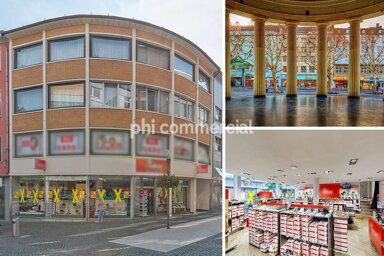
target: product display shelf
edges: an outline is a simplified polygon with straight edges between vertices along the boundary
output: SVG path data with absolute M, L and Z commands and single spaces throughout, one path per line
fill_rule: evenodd
M 280 236 L 281 246 L 280 250 L 282 254 L 291 249 L 296 255 L 309 256 L 315 255 L 318 256 L 328 256 L 333 255 L 333 236 L 332 214 L 328 213 L 327 214 L 317 213 L 310 213 L 290 210 L 286 210 L 280 213 Z
M 249 221 L 249 244 L 257 247 L 263 252 L 269 252 L 269 255 L 278 255 L 280 247 L 280 237 L 279 233 L 280 227 L 280 212 L 284 210 L 284 209 L 268 206 L 257 206 L 249 209 L 248 215 Z
M 228 217 L 229 233 L 232 233 L 244 228 L 244 223 L 245 207 L 244 202 L 240 201 L 229 201 L 228 210 Z
M 341 212 L 334 212 L 333 215 L 333 222 L 334 230 L 333 234 L 334 238 L 334 246 L 335 250 L 345 253 L 346 252 L 348 252 L 348 220 L 349 216 L 347 213 Z

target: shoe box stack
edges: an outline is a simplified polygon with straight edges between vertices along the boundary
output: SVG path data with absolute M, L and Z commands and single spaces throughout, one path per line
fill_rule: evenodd
M 317 243 L 321 245 L 327 245 L 328 243 L 328 222 L 322 221 L 318 223 L 317 239 Z
M 304 241 L 309 241 L 309 226 L 312 222 L 313 221 L 313 217 L 311 216 L 301 216 L 301 239 Z
M 236 205 L 231 205 L 231 218 L 236 218 L 238 215 L 238 206 Z
M 293 238 L 296 239 L 301 239 L 301 222 L 300 215 L 294 215 L 293 230 Z
M 311 224 L 310 222 L 309 229 L 309 242 L 312 243 L 317 243 L 318 229 L 318 222 L 312 222 Z
M 280 250 L 281 254 L 285 254 L 288 252 L 286 251 L 290 251 L 293 252 L 293 248 L 295 240 L 291 239 L 288 239 L 288 240 L 285 244 L 281 246 Z
M 260 250 L 263 252 L 277 252 L 276 248 L 278 247 L 278 241 L 277 234 L 272 233 L 267 231 L 264 231 L 264 235 L 263 238 L 264 242 L 260 245 Z
M 241 224 L 242 223 L 244 222 L 244 204 L 240 204 L 238 205 L 237 206 L 237 216 L 239 216 L 239 220 Z
M 264 241 L 264 232 L 262 230 L 256 229 L 250 229 L 249 236 L 249 243 L 259 248 L 260 248 L 260 246 Z
M 288 221 L 289 219 L 293 219 L 293 216 L 291 215 L 285 214 L 281 214 L 280 219 L 280 231 L 281 235 L 287 236 L 287 231 Z
M 295 254 L 300 255 L 302 250 L 302 242 L 297 240 L 295 240 L 293 244 L 293 250 Z
M 294 219 L 292 215 L 291 218 L 290 217 L 287 221 L 286 233 L 287 231 L 286 236 L 289 237 L 293 237 L 294 235 Z
M 334 220 L 334 248 L 337 250 L 344 252 L 348 252 L 348 219 L 346 218 L 335 217 Z
M 239 218 L 235 218 L 233 219 L 232 220 L 232 224 L 231 229 L 232 227 L 232 232 L 238 229 L 239 229 L 240 225 L 240 223 Z
M 307 242 L 303 242 L 302 245 L 302 256 L 309 256 L 310 254 L 310 244 Z

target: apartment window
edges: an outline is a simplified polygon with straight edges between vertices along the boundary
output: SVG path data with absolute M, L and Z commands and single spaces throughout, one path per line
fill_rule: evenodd
M 215 151 L 222 152 L 222 139 L 218 137 L 215 137 Z
M 343 68 L 342 66 L 336 66 L 336 73 L 338 74 L 342 74 L 344 69 Z
M 20 68 L 34 65 L 41 64 L 42 62 L 42 43 L 32 45 L 16 49 L 15 50 L 15 68 Z
M 49 48 L 49 61 L 53 61 L 78 58 L 83 58 L 84 56 L 84 37 L 78 37 L 76 38 L 69 38 L 51 41 L 48 42 Z
M 169 112 L 169 93 L 164 91 L 157 90 L 155 89 L 138 86 L 136 89 L 136 108 L 140 110 L 143 110 L 163 113 L 168 114 Z
M 110 38 L 96 37 L 91 37 L 91 57 L 100 58 L 122 59 L 127 60 L 131 60 L 131 40 L 125 39 Z
M 175 55 L 175 66 L 174 68 L 177 73 L 184 76 L 185 77 L 190 80 L 194 81 L 194 65 L 188 61 L 177 55 Z
M 14 113 L 21 113 L 34 111 L 38 111 L 43 109 L 43 89 L 40 85 L 39 87 L 29 88 L 28 89 L 16 90 L 14 92 Z
M 306 72 L 307 71 L 307 67 L 305 66 L 301 66 L 301 72 Z
M 127 108 L 131 108 L 131 100 L 132 96 L 131 91 L 131 85 L 129 84 L 102 83 L 90 82 L 90 107 L 106 107 Z
M 207 91 L 209 92 L 210 90 L 210 78 L 200 70 L 199 73 L 199 82 L 198 82 L 200 87 L 201 87 Z
M 177 159 L 193 161 L 194 159 L 194 141 L 187 139 L 182 138 L 175 136 L 174 141 L 174 158 Z
M 312 73 L 316 72 L 315 71 L 315 68 L 312 66 L 309 67 L 309 72 Z
M 287 56 L 283 56 L 283 62 L 287 62 Z
M 77 84 L 49 85 L 49 108 L 54 108 L 75 107 L 84 107 L 84 83 L 75 83 Z
M 210 163 L 209 158 L 209 146 L 199 143 L 198 146 L 198 161 L 199 163 L 208 164 Z
M 141 63 L 147 64 L 159 67 L 164 69 L 168 69 L 169 71 L 170 59 L 170 51 L 158 47 L 152 46 L 138 41 L 137 46 L 137 61 Z
M 49 155 L 83 155 L 85 152 L 85 136 L 84 130 L 64 130 L 62 131 L 49 131 Z
M 199 107 L 198 120 L 198 124 L 199 124 L 206 127 L 209 126 L 209 111 L 206 109 L 200 106 Z
M 215 121 L 220 122 L 222 121 L 222 111 L 219 107 L 215 106 Z
M 193 120 L 193 102 L 175 95 L 174 100 L 175 112 L 175 116 L 191 120 Z

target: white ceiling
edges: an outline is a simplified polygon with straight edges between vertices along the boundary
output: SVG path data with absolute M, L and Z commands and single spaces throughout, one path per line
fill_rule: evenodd
M 249 134 L 236 134 L 231 129 L 231 134 L 226 133 L 226 172 L 239 175 L 243 172 L 251 174 L 251 178 L 268 181 L 269 176 L 277 176 L 275 182 L 284 182 L 290 184 L 302 183 L 311 184 L 314 177 L 320 177 L 320 183 L 346 182 L 358 182 L 360 178 L 365 181 L 384 180 L 384 173 L 376 173 L 384 168 L 384 131 L 374 130 L 270 130 L 254 130 Z M 356 165 L 349 165 L 349 160 L 356 158 L 360 159 Z M 334 170 L 333 174 L 325 174 L 324 171 Z M 299 169 L 293 170 L 290 165 L 296 165 Z M 308 172 L 317 172 L 317 175 L 309 175 Z M 284 169 L 284 173 L 277 171 Z M 347 177 L 348 172 L 353 174 Z M 295 176 L 299 172 L 301 176 Z M 280 177 L 284 174 L 288 177 Z M 372 179 L 367 180 L 370 176 Z

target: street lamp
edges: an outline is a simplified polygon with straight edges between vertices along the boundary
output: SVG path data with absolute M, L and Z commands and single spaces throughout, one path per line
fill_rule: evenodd
M 172 201 L 171 202 L 172 194 L 171 189 L 170 172 L 170 167 L 171 161 L 169 153 L 169 151 L 168 150 L 167 161 L 167 180 L 166 184 L 168 189 L 168 195 L 167 212 L 167 229 L 170 229 L 170 215 L 171 207 L 170 205 Z

